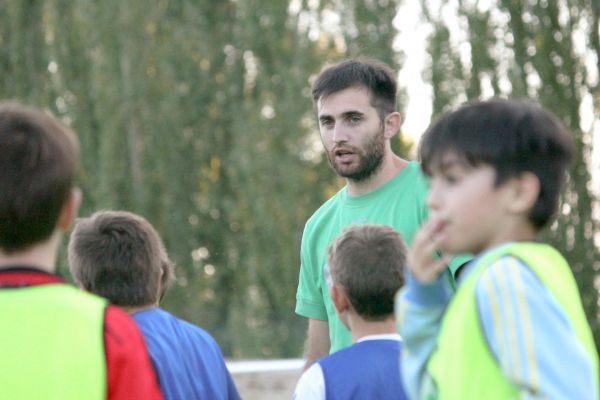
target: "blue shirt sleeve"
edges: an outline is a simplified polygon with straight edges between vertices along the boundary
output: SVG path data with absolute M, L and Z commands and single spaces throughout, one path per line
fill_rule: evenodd
M 513 382 L 520 392 L 518 398 L 529 399 L 545 398 L 550 399 L 595 399 L 597 391 L 593 370 L 592 361 L 577 335 L 566 314 L 555 298 L 534 273 L 520 260 L 511 256 L 505 256 L 490 265 L 479 278 L 475 288 L 477 306 L 485 337 L 504 374 Z
M 444 312 L 449 301 L 452 291 L 447 279 L 442 275 L 436 282 L 429 284 L 422 284 L 415 279 L 407 272 L 405 287 L 398 294 L 396 300 L 396 312 L 398 328 L 405 345 L 406 350 L 402 352 L 402 376 L 403 384 L 409 398 L 414 399 L 423 398 L 425 392 L 429 394 L 436 389 L 431 383 L 431 377 L 427 374 L 426 365 L 429 358 L 436 346 L 437 337 Z

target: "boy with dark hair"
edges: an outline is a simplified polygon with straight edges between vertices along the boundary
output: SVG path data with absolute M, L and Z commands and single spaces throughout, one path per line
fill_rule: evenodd
M 319 360 L 302 375 L 297 385 L 294 398 L 299 400 L 350 399 L 406 399 L 401 385 L 399 360 L 401 349 L 401 338 L 396 332 L 394 313 L 394 296 L 403 284 L 405 257 L 405 245 L 398 232 L 389 226 L 365 224 L 348 227 L 328 248 L 328 260 L 331 283 L 330 287 L 331 297 L 340 319 L 352 333 L 353 345 Z
M 324 279 L 327 274 L 326 248 L 345 227 L 354 224 L 369 223 L 390 225 L 400 232 L 405 241 L 411 243 L 415 231 L 427 218 L 428 210 L 425 204 L 427 182 L 416 162 L 410 162 L 399 157 L 392 151 L 391 140 L 399 131 L 401 119 L 396 109 L 397 84 L 393 71 L 382 63 L 372 60 L 350 59 L 326 68 L 313 83 L 313 97 L 322 143 L 333 170 L 346 180 L 346 186 L 322 205 L 305 224 L 301 246 L 301 262 L 295 312 L 309 319 L 306 346 L 306 367 L 319 358 L 348 346 L 352 343 L 351 335 L 337 316 Z M 452 261 L 445 278 L 453 283 L 453 275 L 468 258 L 456 258 Z
M 73 187 L 78 165 L 78 142 L 73 132 L 54 118 L 38 110 L 15 103 L 0 103 L 0 326 L 0 393 L 7 399 L 162 399 L 140 332 L 132 321 L 122 310 L 108 305 L 105 299 L 79 291 L 54 274 L 57 254 L 63 233 L 68 230 L 77 213 L 82 193 Z
M 125 308 L 130 313 L 141 329 L 166 399 L 239 399 L 239 395 L 225 364 L 219 346 L 207 332 L 170 314 L 158 307 L 159 300 L 173 277 L 173 265 L 158 234 L 149 222 L 139 215 L 122 211 L 102 211 L 77 221 L 71 237 L 68 250 L 70 269 L 75 280 L 83 289 L 105 297 L 113 303 Z
M 537 242 L 538 232 L 550 223 L 557 211 L 559 196 L 573 152 L 569 134 L 553 115 L 533 104 L 503 100 L 491 100 L 468 104 L 443 116 L 428 128 L 419 147 L 424 170 L 432 177 L 428 203 L 432 211 L 430 220 L 418 231 L 408 255 L 410 277 L 398 300 L 398 320 L 407 349 L 403 362 L 405 387 L 411 398 L 474 399 L 544 398 L 549 399 L 598 399 L 598 358 L 590 329 L 583 311 L 576 283 L 565 259 L 551 246 Z M 434 260 L 431 255 L 437 251 L 449 254 L 468 251 L 477 255 L 461 276 L 458 289 L 451 301 L 446 283 L 439 275 L 444 269 L 444 259 Z

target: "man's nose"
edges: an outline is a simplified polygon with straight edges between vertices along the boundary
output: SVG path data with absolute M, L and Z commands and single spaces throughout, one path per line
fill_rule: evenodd
M 346 129 L 341 125 L 343 124 L 336 124 L 336 125 L 333 130 L 333 140 L 335 143 L 346 142 L 348 138 Z

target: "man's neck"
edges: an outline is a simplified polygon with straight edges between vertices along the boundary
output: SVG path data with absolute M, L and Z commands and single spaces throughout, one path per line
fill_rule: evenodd
M 0 269 L 3 269 L 15 266 L 26 266 L 34 268 L 50 273 L 54 273 L 56 268 L 55 266 L 58 244 L 60 241 L 60 235 L 56 233 L 46 241 L 27 248 L 26 250 L 20 251 L 13 253 L 6 253 L 0 250 Z
M 396 176 L 409 162 L 399 157 L 390 151 L 383 161 L 380 169 L 373 175 L 367 179 L 359 182 L 348 179 L 346 179 L 348 190 L 348 195 L 353 196 L 363 195 L 371 192 L 382 186 Z

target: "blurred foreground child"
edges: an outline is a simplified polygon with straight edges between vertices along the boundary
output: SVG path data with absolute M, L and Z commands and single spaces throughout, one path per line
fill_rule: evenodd
M 57 120 L 41 111 L 14 103 L 0 103 L 0 398 L 26 400 L 52 399 L 59 400 L 101 400 L 162 399 L 140 331 L 129 316 L 117 307 L 109 306 L 105 299 L 81 291 L 57 277 L 55 263 L 62 236 L 70 227 L 78 211 L 81 193 L 73 187 L 78 161 L 78 142 L 73 132 Z
M 429 220 L 416 235 L 408 255 L 408 265 L 411 277 L 398 300 L 398 319 L 407 350 L 403 362 L 405 388 L 411 398 L 452 400 L 537 398 L 552 399 L 596 399 L 598 395 L 598 358 L 590 329 L 583 311 L 577 286 L 567 262 L 553 247 L 537 241 L 539 232 L 553 220 L 573 150 L 569 135 L 553 115 L 533 104 L 502 100 L 492 100 L 468 104 L 443 116 L 426 131 L 420 146 L 420 155 L 425 172 L 431 177 L 431 188 L 427 201 L 432 212 Z M 447 258 L 434 259 L 436 251 L 448 255 L 460 252 L 471 252 L 477 256 L 465 270 L 452 301 L 442 276 Z

